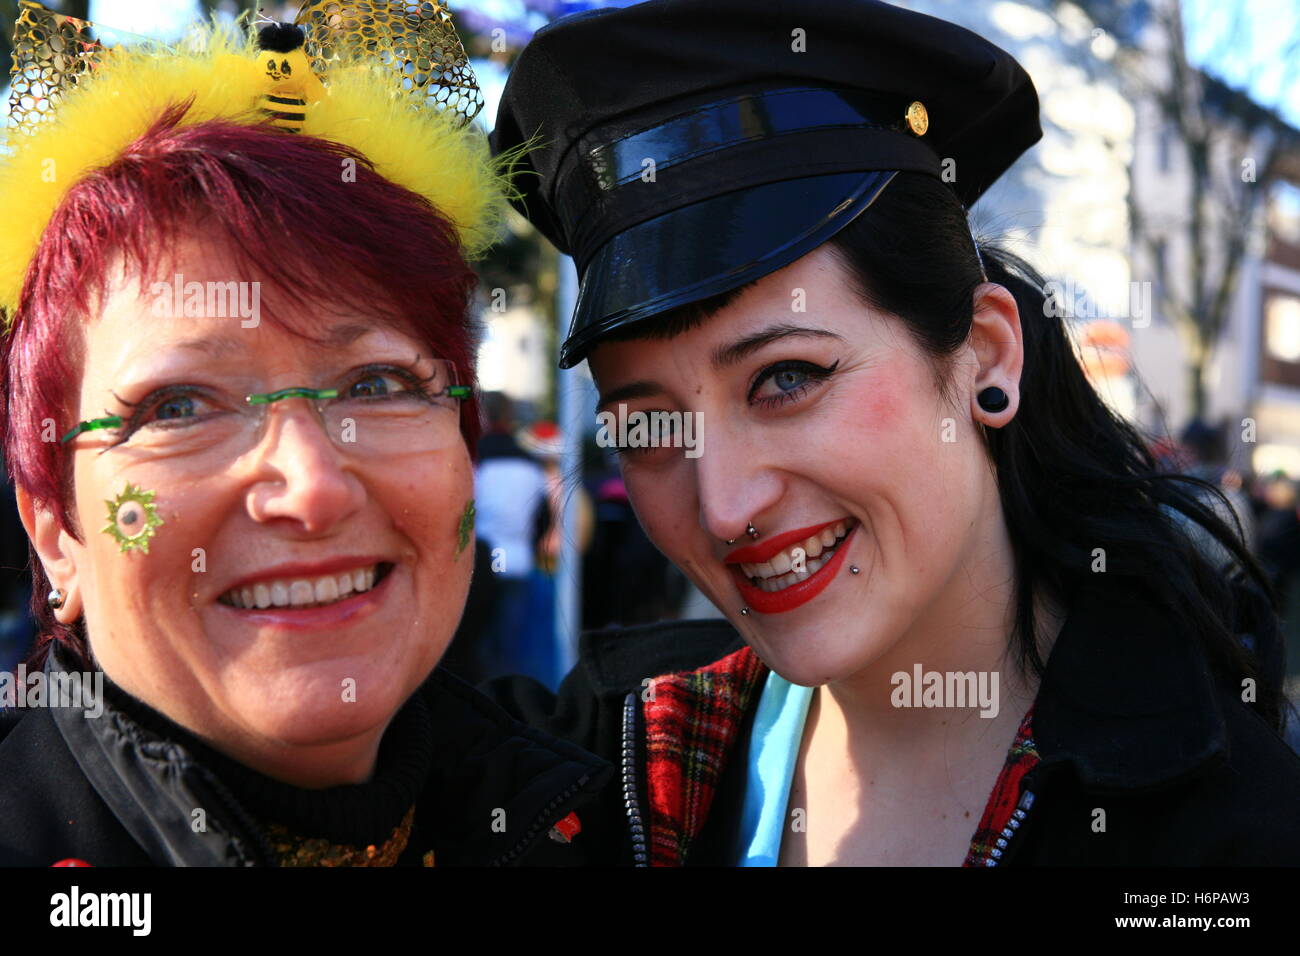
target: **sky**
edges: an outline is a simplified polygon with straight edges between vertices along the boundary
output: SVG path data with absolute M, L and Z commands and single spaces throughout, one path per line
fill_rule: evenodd
M 1247 90 L 1258 101 L 1273 108 L 1294 126 L 1300 127 L 1300 49 L 1296 49 L 1288 64 L 1284 54 L 1286 43 L 1300 37 L 1300 0 L 1184 0 L 1183 12 L 1188 40 L 1188 57 L 1233 87 Z M 1227 42 L 1235 27 L 1241 31 L 1240 42 Z

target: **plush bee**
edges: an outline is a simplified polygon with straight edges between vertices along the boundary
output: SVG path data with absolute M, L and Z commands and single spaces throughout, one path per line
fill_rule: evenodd
M 265 72 L 266 92 L 259 101 L 261 107 L 271 116 L 273 125 L 294 132 L 300 132 L 305 120 L 306 106 L 324 93 L 323 86 L 312 70 L 304 51 L 305 33 L 298 25 L 283 23 L 273 23 L 262 26 L 258 32 L 257 44 L 261 53 L 258 58 L 258 69 Z

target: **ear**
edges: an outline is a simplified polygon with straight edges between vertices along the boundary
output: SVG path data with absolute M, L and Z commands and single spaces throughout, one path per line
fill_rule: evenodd
M 1018 409 L 1020 379 L 1023 366 L 1023 339 L 1018 307 L 1013 296 L 1004 286 L 985 282 L 975 290 L 970 344 L 974 351 L 978 364 L 973 393 L 970 397 L 973 419 L 989 427 L 1003 427 L 1013 419 Z M 978 400 L 979 393 L 990 386 L 1001 388 L 1009 398 L 1006 408 L 997 412 L 990 412 L 981 407 Z
M 25 488 L 16 485 L 17 508 L 24 528 L 35 549 L 52 587 L 59 588 L 67 592 L 63 607 L 55 611 L 55 616 L 61 623 L 70 624 L 78 619 L 83 612 L 74 547 L 78 544 L 73 536 L 61 528 L 54 513 L 44 508 L 38 508 Z

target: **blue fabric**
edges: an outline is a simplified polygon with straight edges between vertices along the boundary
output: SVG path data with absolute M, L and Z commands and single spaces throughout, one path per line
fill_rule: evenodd
M 787 804 L 808 710 L 815 689 L 792 684 L 770 671 L 758 704 L 748 745 L 746 786 L 741 815 L 740 838 L 736 853 L 736 866 L 777 866 L 787 815 Z

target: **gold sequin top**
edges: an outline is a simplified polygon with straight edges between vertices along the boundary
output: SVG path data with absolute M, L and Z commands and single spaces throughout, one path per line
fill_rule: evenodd
M 413 804 L 401 822 L 383 844 L 361 847 L 329 842 L 325 839 L 300 836 L 281 824 L 266 824 L 267 838 L 282 867 L 394 867 L 407 846 L 416 810 Z M 434 866 L 434 852 L 430 850 L 423 855 L 423 866 L 430 867 Z

